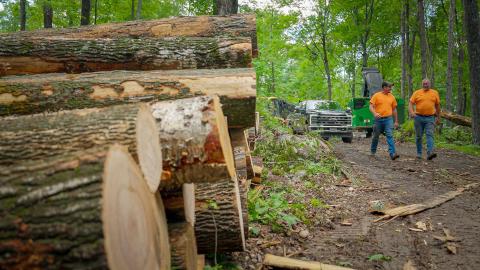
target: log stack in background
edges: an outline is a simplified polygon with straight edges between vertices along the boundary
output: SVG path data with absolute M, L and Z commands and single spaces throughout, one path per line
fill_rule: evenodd
M 255 17 L 251 15 L 172 18 L 152 21 L 140 21 L 75 28 L 0 34 L 0 147 L 0 268 L 77 268 L 81 265 L 90 268 L 133 269 L 149 268 L 168 269 L 172 266 L 182 269 L 195 269 L 202 257 L 196 253 L 243 251 L 248 230 L 246 197 L 252 173 L 249 167 L 250 153 L 247 129 L 255 126 L 255 76 L 251 61 L 257 54 Z

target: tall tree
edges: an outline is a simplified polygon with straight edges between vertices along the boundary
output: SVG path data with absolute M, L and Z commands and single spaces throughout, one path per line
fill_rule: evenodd
M 410 35 L 409 34 L 406 29 L 407 29 L 408 20 L 407 17 L 407 10 L 408 0 L 403 0 L 401 18 L 401 71 L 402 69 L 401 76 L 401 96 L 405 101 L 406 96 L 406 92 L 408 92 L 407 87 L 407 62 L 408 52 L 407 35 Z
M 216 2 L 214 13 L 216 15 L 220 15 L 237 14 L 238 12 L 238 0 L 215 0 Z
M 26 29 L 26 0 L 20 0 L 19 5 L 20 3 L 20 9 L 19 7 L 20 13 L 20 29 L 21 31 L 25 31 Z
M 464 25 L 466 32 L 466 36 L 469 59 L 470 78 L 471 96 L 472 122 L 473 140 L 474 144 L 480 145 L 480 19 L 479 17 L 477 0 L 462 0 L 464 9 Z
M 375 0 L 364 0 L 366 1 L 361 1 L 352 9 L 355 23 L 356 27 L 362 29 L 359 33 L 359 42 L 361 47 L 362 61 L 362 66 L 367 68 L 368 64 L 368 41 L 370 37 L 371 31 L 371 25 L 373 17 L 374 12 Z M 364 14 L 360 14 L 361 8 L 364 8 Z M 364 7 L 359 6 L 364 4 Z
M 142 4 L 142 0 L 138 0 L 137 5 L 136 20 L 142 19 L 141 18 Z
M 455 21 L 457 37 L 458 57 L 457 66 L 458 64 L 457 71 L 457 99 L 456 112 L 461 115 L 465 115 L 466 107 L 466 90 L 463 83 L 464 81 L 464 58 L 465 60 L 464 51 L 464 44 L 465 42 L 462 27 L 458 20 L 458 11 L 455 14 Z
M 44 28 L 52 28 L 53 22 L 53 11 L 52 7 L 51 2 L 50 0 L 44 0 L 43 3 L 43 12 L 44 24 Z
M 132 0 L 131 5 L 131 17 L 130 15 L 131 20 L 134 20 L 135 18 L 135 0 Z
M 422 75 L 422 79 L 424 78 L 428 78 L 428 62 L 429 64 L 428 55 L 428 44 L 426 32 L 425 21 L 425 16 L 424 1 L 422 0 L 418 0 L 417 3 L 418 26 L 419 28 L 420 42 L 421 52 L 420 50 L 421 55 Z
M 456 0 L 450 0 L 450 4 L 448 16 L 449 20 L 448 21 L 448 44 L 447 65 L 447 69 L 446 92 L 446 107 L 448 111 L 452 111 L 453 106 L 452 102 L 453 84 L 453 64 L 454 38 L 455 13 Z
M 90 23 L 90 16 L 91 4 L 91 0 L 82 0 L 81 13 L 81 25 L 89 25 Z
M 98 6 L 98 0 L 95 0 L 94 13 L 94 23 L 96 26 L 97 22 L 97 18 Z

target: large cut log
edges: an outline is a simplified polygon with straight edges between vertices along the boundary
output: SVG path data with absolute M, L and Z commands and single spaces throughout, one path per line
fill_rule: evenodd
M 235 176 L 234 160 L 227 128 L 218 96 L 201 96 L 186 99 L 153 103 L 151 105 L 153 116 L 156 121 L 162 146 L 163 172 L 160 188 L 164 190 L 178 189 L 183 183 L 202 182 L 208 182 L 231 178 Z
M 250 38 L 206 38 L 202 37 L 186 38 L 98 38 L 86 40 L 81 38 L 50 37 L 20 38 L 15 35 L 0 35 L 0 64 L 0 75 L 18 75 L 61 72 L 74 73 L 115 70 L 151 70 L 237 68 L 251 67 L 252 53 Z
M 162 203 L 158 195 L 150 192 L 138 167 L 125 148 L 116 145 L 109 150 L 108 154 L 101 149 L 93 149 L 76 153 L 69 153 L 61 157 L 27 161 L 12 169 L 19 177 L 6 181 L 2 177 L 0 185 L 0 269 L 105 269 L 170 269 L 170 250 L 167 227 Z
M 460 125 L 470 127 L 472 126 L 472 121 L 470 117 L 468 117 L 456 114 L 452 112 L 442 110 L 440 115 L 441 117 L 450 121 L 458 125 Z
M 134 42 L 142 40 L 161 40 L 167 38 L 180 41 L 194 37 L 199 38 L 208 38 L 223 37 L 238 38 L 236 37 L 247 38 L 247 43 L 252 43 L 253 49 L 253 54 L 257 56 L 256 22 L 255 15 L 251 14 L 240 14 L 242 15 L 222 16 L 213 16 L 183 17 L 146 21 L 137 21 L 121 23 L 114 23 L 92 26 L 76 28 L 52 29 L 45 29 L 33 31 L 0 34 L 0 44 L 7 44 L 7 41 L 12 41 L 17 44 L 25 44 L 19 48 L 17 52 L 11 52 L 10 46 L 2 46 L 0 49 L 0 62 L 5 64 L 0 66 L 0 71 L 3 66 L 3 72 L 13 72 L 6 64 L 6 56 L 10 54 L 16 55 L 33 56 L 28 53 L 34 50 L 47 50 L 50 48 L 42 48 L 34 45 L 42 41 L 49 41 L 47 47 L 50 47 L 51 42 L 79 40 L 84 46 L 91 46 L 92 42 L 100 40 L 120 40 Z M 43 62 L 48 62 L 52 60 L 44 54 L 35 59 Z M 57 57 L 65 50 L 62 48 L 53 56 Z M 108 55 L 110 59 L 119 56 L 115 55 Z M 88 48 L 84 47 L 80 53 L 84 53 Z
M 244 228 L 238 183 L 236 179 L 226 179 L 222 181 L 211 183 L 202 183 L 196 184 L 195 192 L 196 204 L 195 217 L 196 215 L 195 232 L 198 252 L 202 254 L 220 252 L 244 251 L 245 246 Z
M 197 250 L 195 237 L 194 230 L 191 224 L 187 223 L 169 223 L 168 227 L 172 258 L 171 259 L 173 268 L 176 269 L 197 270 Z
M 40 161 L 44 159 L 76 152 L 91 148 L 106 150 L 112 144 L 117 142 L 126 145 L 134 156 L 139 162 L 149 186 L 152 191 L 157 191 L 162 171 L 162 160 L 159 136 L 150 106 L 145 104 L 133 104 L 108 107 L 68 111 L 63 111 L 56 113 L 19 116 L 0 119 L 0 166 L 10 166 L 27 161 Z M 0 171 L 0 175 L 6 179 L 12 179 L 17 176 L 9 170 Z
M 223 105 L 223 111 L 228 118 L 230 127 L 246 127 L 255 125 L 255 102 L 256 96 L 255 83 L 255 73 L 253 69 L 227 69 L 223 70 L 195 70 L 163 71 L 118 71 L 75 74 L 50 74 L 0 77 L 0 116 L 16 114 L 29 114 L 66 109 L 75 109 L 93 107 L 101 107 L 130 102 L 167 100 L 191 97 L 199 95 L 218 95 Z
M 193 226 L 195 223 L 195 193 L 194 184 L 183 184 L 181 192 L 180 190 L 165 192 L 162 194 L 162 198 L 165 209 L 166 214 L 169 222 L 187 222 Z

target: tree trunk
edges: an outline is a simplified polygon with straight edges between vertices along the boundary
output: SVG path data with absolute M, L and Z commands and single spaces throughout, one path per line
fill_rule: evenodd
M 171 260 L 173 269 L 197 270 L 197 251 L 195 235 L 194 230 L 191 224 L 187 223 L 169 223 L 168 227 L 172 258 Z
M 478 11 L 477 0 L 462 0 L 464 8 L 464 15 L 467 44 L 469 58 L 470 74 L 472 120 L 473 142 L 475 144 L 480 145 L 480 21 Z
M 402 46 L 401 53 L 401 90 L 401 96 L 405 101 L 406 96 L 406 92 L 408 92 L 407 88 L 406 90 L 407 84 L 407 67 L 408 47 L 407 40 L 406 36 L 410 34 L 406 31 L 408 22 L 407 16 L 407 12 L 406 10 L 407 6 L 406 2 L 408 1 L 403 0 L 402 6 L 401 21 L 401 48 Z
M 138 71 L 119 71 L 77 74 L 76 75 L 54 74 L 23 76 L 0 77 L 0 116 L 16 114 L 28 114 L 69 109 L 99 107 L 138 101 L 152 101 L 184 98 L 199 95 L 219 95 L 223 106 L 223 110 L 228 118 L 231 127 L 244 127 L 255 126 L 255 102 L 256 96 L 255 83 L 255 72 L 251 69 L 232 69 L 220 70 L 211 70 L 157 71 L 142 72 Z
M 453 102 L 452 97 L 454 80 L 453 82 L 453 62 L 454 38 L 454 30 L 456 11 L 455 13 L 456 1 L 454 0 L 450 0 L 449 16 L 448 27 L 448 46 L 447 65 L 447 69 L 446 92 L 446 109 L 449 111 L 453 111 Z
M 408 80 L 408 84 L 409 98 L 413 93 L 413 62 L 414 52 L 415 46 L 416 32 L 413 32 L 412 34 L 411 43 L 409 46 L 408 65 L 408 77 L 407 75 Z
M 90 14 L 91 4 L 91 0 L 82 0 L 81 5 L 81 20 L 80 25 L 89 25 L 90 23 Z
M 95 0 L 94 13 L 94 22 L 95 26 L 97 24 L 97 20 L 98 6 L 98 0 Z
M 44 28 L 52 28 L 53 20 L 53 11 L 52 6 L 50 0 L 45 0 L 43 4 L 43 8 L 44 24 Z
M 102 108 L 68 111 L 50 114 L 42 114 L 3 118 L 0 123 L 0 166 L 11 166 L 29 161 L 41 162 L 43 159 L 53 157 L 65 155 L 91 148 L 106 149 L 112 144 L 118 142 L 126 145 L 139 162 L 151 190 L 156 191 L 158 187 L 162 170 L 160 164 L 162 163 L 161 148 L 159 142 L 151 139 L 159 136 L 155 126 L 155 121 L 150 111 L 150 107 L 144 104 L 135 104 L 133 105 L 125 105 Z M 4 174 L 5 179 L 12 179 L 18 176 L 14 173 L 8 170 Z
M 20 8 L 19 7 L 20 12 L 20 29 L 21 31 L 25 31 L 26 29 L 26 0 L 20 0 L 20 4 L 19 2 Z
M 0 68 L 0 75 L 12 75 L 63 72 L 70 73 L 116 70 L 153 70 L 225 68 L 236 68 L 251 67 L 252 53 L 250 38 L 206 38 L 202 37 L 184 38 L 98 38 L 87 40 L 80 38 L 40 38 L 22 37 L 13 34 L 11 35 L 0 35 L 0 42 L 3 46 L 0 50 L 0 60 L 3 64 Z
M 138 0 L 137 5 L 136 20 L 140 20 L 141 18 L 142 4 L 142 0 Z
M 428 78 L 428 45 L 426 32 L 425 27 L 425 22 L 424 1 L 422 0 L 417 0 L 418 16 L 419 33 L 420 37 L 421 53 L 422 75 L 422 79 Z
M 140 171 L 133 160 L 122 146 L 113 146 L 107 154 L 100 149 L 87 157 L 88 153 L 83 151 L 75 154 L 67 155 L 61 159 L 50 159 L 28 162 L 11 169 L 18 173 L 19 177 L 7 182 L 2 180 L 0 202 L 2 217 L 0 221 L 0 269 L 73 269 L 77 268 L 88 269 L 108 268 L 113 269 L 166 269 L 170 267 L 170 253 L 167 228 L 162 202 L 147 187 Z
M 323 59 L 325 71 L 327 79 L 328 93 L 328 99 L 331 100 L 332 100 L 332 86 L 330 70 L 327 51 L 326 45 L 327 47 L 326 40 L 326 33 L 322 33 L 322 45 Z
M 472 122 L 471 118 L 456 114 L 452 112 L 443 110 L 442 111 L 440 115 L 441 117 L 450 121 L 458 125 L 460 125 L 468 127 L 472 127 Z
M 13 40 L 17 39 L 21 40 L 54 39 L 80 39 L 88 41 L 95 39 L 133 39 L 144 38 L 159 39 L 167 37 L 171 38 L 178 37 L 211 37 L 215 38 L 222 37 L 229 37 L 233 38 L 246 37 L 250 38 L 253 49 L 253 54 L 255 57 L 258 53 L 256 31 L 256 19 L 255 15 L 247 14 L 238 14 L 240 15 L 222 16 L 211 16 L 177 17 L 157 20 L 141 21 L 134 21 L 119 23 L 111 23 L 94 26 L 86 26 L 74 28 L 68 28 L 30 31 L 27 33 L 16 33 L 0 34 L 0 41 L 7 36 L 12 36 Z
M 206 183 L 196 184 L 195 196 L 196 198 L 196 206 L 195 215 L 196 217 L 195 230 L 198 251 L 200 254 L 220 252 L 224 252 L 243 251 L 245 247 L 244 229 L 238 183 L 236 179 L 228 179 L 213 183 Z
M 135 18 L 135 0 L 130 0 L 132 1 L 131 4 L 131 20 L 134 20 Z
M 218 97 L 214 96 L 206 96 L 165 102 L 152 103 L 152 112 L 156 121 L 162 147 L 163 171 L 161 189 L 171 190 L 179 187 L 182 183 L 203 182 L 210 182 L 225 179 L 229 179 L 235 176 L 234 160 L 227 127 Z
M 458 22 L 457 17 L 457 12 L 455 17 L 457 32 L 458 60 L 457 84 L 457 104 L 456 108 L 457 108 L 456 112 L 461 115 L 465 115 L 466 107 L 466 90 L 463 83 L 464 79 L 464 45 L 465 41 L 464 40 L 464 36 L 462 30 L 462 25 Z
M 238 12 L 238 0 L 215 0 L 215 7 L 214 14 L 217 15 L 222 15 L 237 14 Z

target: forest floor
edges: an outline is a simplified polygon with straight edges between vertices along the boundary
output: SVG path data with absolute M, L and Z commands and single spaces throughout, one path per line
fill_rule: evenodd
M 397 143 L 397 151 L 401 157 L 395 161 L 389 160 L 384 137 L 380 142 L 377 155 L 373 157 L 369 153 L 370 139 L 354 138 L 353 143 L 348 144 L 333 140 L 334 154 L 342 163 L 342 167 L 351 175 L 339 174 L 335 175 L 321 174 L 306 178 L 301 174 L 288 174 L 280 176 L 268 173 L 267 189 L 281 185 L 293 187 L 303 200 L 312 202 L 312 198 L 320 198 L 322 205 L 314 207 L 307 203 L 305 218 L 311 218 L 310 222 L 299 223 L 281 232 L 273 232 L 269 225 L 260 225 L 256 235 L 251 235 L 247 243 L 247 252 L 234 253 L 234 260 L 245 269 L 262 269 L 262 261 L 266 253 L 360 269 L 480 269 L 480 190 L 478 186 L 439 206 L 419 213 L 404 217 L 399 217 L 386 223 L 373 221 L 380 216 L 369 213 L 370 202 L 379 200 L 389 207 L 393 207 L 423 202 L 428 199 L 474 182 L 480 182 L 480 158 L 450 150 L 438 149 L 438 157 L 432 161 L 415 159 L 415 146 L 411 143 Z M 438 240 L 433 236 L 445 236 L 444 229 L 448 229 L 456 240 L 447 244 L 456 246 L 456 255 L 446 248 L 447 243 Z M 408 261 L 416 268 L 404 268 Z M 289 203 L 296 199 L 291 197 Z

